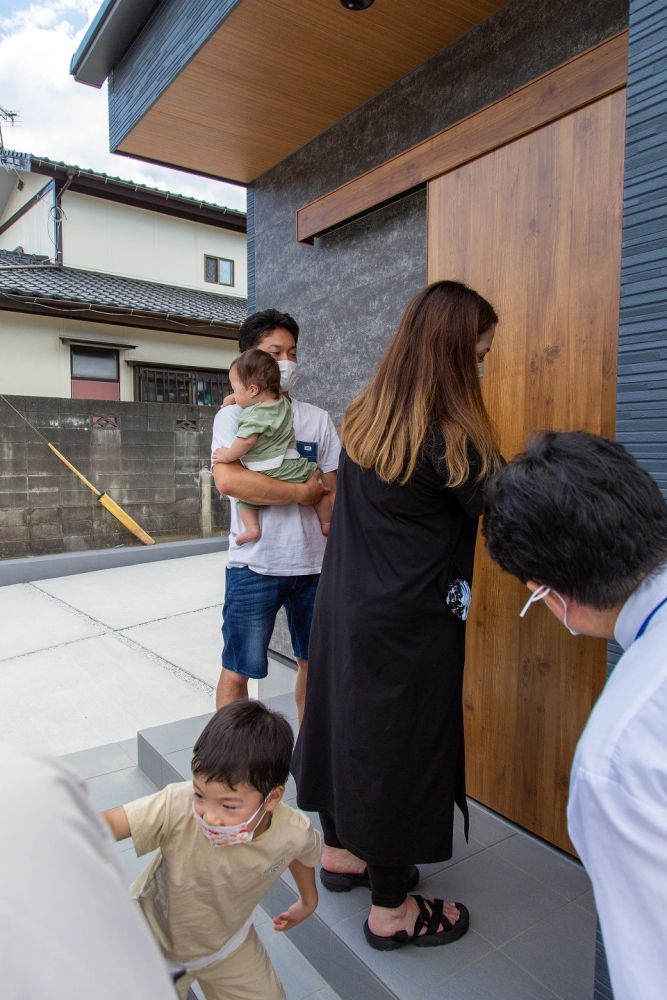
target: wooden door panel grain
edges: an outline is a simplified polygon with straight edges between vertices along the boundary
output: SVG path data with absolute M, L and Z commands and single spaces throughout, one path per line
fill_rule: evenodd
M 619 91 L 430 182 L 428 218 L 428 281 L 444 278 L 463 280 L 489 298 L 500 315 L 497 337 L 485 366 L 483 392 L 499 431 L 505 456 L 521 451 L 530 433 L 542 429 L 581 429 L 613 436 L 619 300 L 625 92 Z M 570 766 L 575 744 L 605 679 L 606 643 L 572 636 L 539 604 L 521 622 L 517 615 L 527 596 L 525 588 L 493 566 L 479 540 L 471 611 L 468 627 L 465 694 L 469 794 L 557 846 L 571 851 L 565 816 Z

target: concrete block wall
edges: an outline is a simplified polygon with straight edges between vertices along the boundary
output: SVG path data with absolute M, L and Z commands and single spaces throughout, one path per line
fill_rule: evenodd
M 53 455 L 39 435 L 43 435 L 100 491 L 109 493 L 156 541 L 223 534 L 229 526 L 229 503 L 216 493 L 208 467 L 214 407 L 153 403 L 133 403 L 12 396 L 8 398 L 40 434 L 30 429 L 10 407 L 0 401 L 0 559 L 132 544 L 133 536 L 98 503 L 94 495 Z

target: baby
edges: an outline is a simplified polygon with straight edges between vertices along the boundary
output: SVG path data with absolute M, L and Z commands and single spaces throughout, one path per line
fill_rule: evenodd
M 218 450 L 216 459 L 226 464 L 241 460 L 246 468 L 281 480 L 301 483 L 306 481 L 318 470 L 315 464 L 300 456 L 296 448 L 291 404 L 280 388 L 280 369 L 274 358 L 264 351 L 254 348 L 241 354 L 231 365 L 229 375 L 233 391 L 233 401 L 243 409 L 238 424 L 236 438 L 229 447 Z M 260 511 L 263 507 L 235 500 L 244 530 L 234 538 L 237 546 L 261 538 Z M 323 535 L 328 535 L 331 520 L 332 500 L 326 495 L 315 507 Z

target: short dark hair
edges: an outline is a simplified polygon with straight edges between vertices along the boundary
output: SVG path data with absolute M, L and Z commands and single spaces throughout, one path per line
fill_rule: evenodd
M 640 582 L 667 559 L 667 505 L 656 483 L 621 445 L 585 432 L 550 432 L 535 437 L 526 450 L 492 476 L 486 485 L 483 532 L 490 555 L 503 569 L 524 581 L 535 580 L 582 604 L 601 610 L 614 608 L 625 601 Z
M 242 700 L 234 702 L 218 710 L 208 723 L 195 743 L 191 766 L 194 775 L 200 775 L 206 780 L 216 780 L 234 789 L 242 782 L 248 783 L 265 797 L 275 788 L 285 785 L 288 778 L 294 740 L 292 730 L 286 718 L 257 701 Z
M 299 331 L 299 326 L 292 316 L 274 309 L 268 309 L 250 314 L 239 328 L 239 347 L 242 352 L 259 345 L 267 334 L 278 328 L 283 328 L 293 335 L 295 342 L 298 341 Z
M 267 390 L 273 393 L 276 399 L 280 397 L 280 369 L 276 360 L 268 353 L 256 348 L 252 348 L 239 355 L 230 366 L 230 370 L 235 369 L 240 380 L 245 388 L 254 383 L 261 390 Z

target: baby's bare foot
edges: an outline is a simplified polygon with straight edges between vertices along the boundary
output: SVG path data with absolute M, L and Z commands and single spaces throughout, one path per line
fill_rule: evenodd
M 258 541 L 261 537 L 261 532 L 259 529 L 255 531 L 246 530 L 235 537 L 235 544 L 239 546 L 249 542 Z

